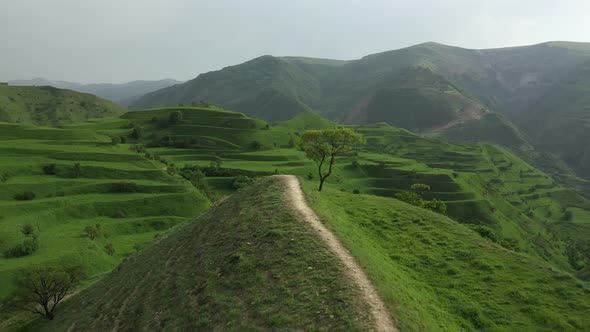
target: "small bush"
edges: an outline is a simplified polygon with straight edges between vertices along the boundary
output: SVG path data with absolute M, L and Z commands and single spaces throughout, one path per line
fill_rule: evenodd
M 567 221 L 571 221 L 573 218 L 573 212 L 569 210 L 565 211 L 565 212 L 563 216 L 563 220 Z
M 310 171 L 307 176 L 308 181 L 309 180 L 313 180 L 314 177 L 312 173 Z
M 446 214 L 447 210 L 447 207 L 445 202 L 435 198 L 429 201 L 424 201 L 424 207 L 438 213 L 442 214 Z
M 360 190 L 358 189 L 353 189 L 352 193 L 355 194 L 360 194 Z
M 121 141 L 120 137 L 113 137 L 111 138 L 111 142 L 113 145 L 117 145 L 121 143 Z
M 252 149 L 256 150 L 260 150 L 262 148 L 262 144 L 261 143 L 257 141 L 253 141 L 251 144 Z
M 498 238 L 494 231 L 490 228 L 485 226 L 480 225 L 476 225 L 471 228 L 479 234 L 479 235 L 492 241 L 493 242 L 498 242 Z
M 14 198 L 17 200 L 24 201 L 33 200 L 36 196 L 36 194 L 34 192 L 30 191 L 23 191 L 25 192 L 18 193 L 14 195 Z
M 91 225 L 87 226 L 84 228 L 84 232 L 87 237 L 92 240 L 94 240 L 98 238 L 102 235 L 102 229 L 100 224 L 95 224 L 97 225 Z
M 35 232 L 34 229 L 33 225 L 29 223 L 28 223 L 21 225 L 21 232 L 25 237 L 29 237 L 33 236 Z
M 38 250 L 39 245 L 37 237 L 33 236 L 33 237 L 25 239 L 22 244 L 20 244 L 6 251 L 5 256 L 8 257 L 14 257 L 14 258 L 32 255 L 32 254 Z
M 114 247 L 112 243 L 109 243 L 105 245 L 105 249 L 108 255 L 113 256 L 115 252 L 115 251 Z
M 0 174 L 0 183 L 5 183 L 7 180 L 8 179 L 6 175 L 1 173 Z
M 45 175 L 56 175 L 57 173 L 57 168 L 55 164 L 47 164 L 49 165 L 44 165 L 42 168 Z
M 423 206 L 423 201 L 420 196 L 420 195 L 414 192 L 404 191 L 400 193 L 395 194 L 397 199 L 410 204 L 417 206 Z

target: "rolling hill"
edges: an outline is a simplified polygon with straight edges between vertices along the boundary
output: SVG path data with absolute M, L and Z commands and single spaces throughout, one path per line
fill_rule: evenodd
M 529 156 L 531 148 L 555 154 L 580 176 L 589 178 L 585 147 L 571 141 L 585 142 L 584 126 L 572 119 L 580 119 L 583 124 L 588 113 L 584 101 L 587 94 L 587 84 L 583 83 L 590 56 L 590 43 L 549 42 L 536 45 L 496 49 L 474 50 L 433 43 L 425 43 L 406 48 L 369 55 L 360 59 L 347 61 L 298 57 L 262 57 L 239 65 L 200 75 L 191 81 L 148 94 L 131 105 L 132 109 L 188 104 L 202 100 L 270 121 L 286 120 L 297 113 L 312 110 L 334 121 L 350 124 L 363 124 L 386 122 L 399 127 L 461 142 L 485 142 L 501 144 L 519 151 L 522 156 Z M 560 132 L 572 133 L 566 138 L 557 137 Z M 548 165 L 545 169 L 550 172 L 556 165 Z M 544 125 L 539 132 L 534 124 Z
M 297 220 L 283 198 L 284 187 L 276 180 L 266 178 L 240 190 L 191 223 L 176 228 L 127 260 L 102 280 L 82 291 L 66 303 L 54 321 L 35 321 L 22 330 L 41 331 L 69 330 L 73 331 L 134 330 L 218 330 L 271 329 L 368 330 L 371 324 L 358 292 L 344 277 L 344 271 L 305 223 Z M 590 307 L 588 287 L 547 264 L 503 248 L 469 228 L 443 216 L 388 198 L 348 193 L 332 189 L 320 194 L 307 184 L 307 197 L 322 219 L 342 240 L 375 284 L 392 316 L 397 317 L 404 331 L 441 330 L 499 330 L 576 331 L 590 326 L 586 312 Z
M 157 80 L 153 81 L 136 81 L 120 84 L 105 83 L 91 84 L 85 84 L 63 81 L 54 81 L 40 78 L 29 80 L 18 80 L 8 81 L 8 85 L 21 86 L 51 86 L 56 88 L 73 90 L 79 92 L 92 94 L 119 104 L 125 107 L 138 98 L 147 93 L 151 92 L 183 82 L 170 79 Z
M 10 295 L 14 273 L 33 264 L 50 264 L 64 260 L 82 264 L 90 276 L 78 293 L 62 305 L 51 323 L 11 312 L 0 314 L 0 329 L 10 330 L 199 329 L 281 329 L 288 326 L 310 329 L 366 330 L 369 324 L 357 290 L 343 278 L 341 267 L 284 204 L 281 185 L 271 178 L 255 179 L 275 174 L 299 175 L 309 204 L 359 263 L 402 330 L 583 330 L 589 327 L 590 233 L 590 202 L 500 146 L 480 143 L 461 146 L 384 124 L 350 126 L 365 136 L 368 143 L 354 159 L 339 159 L 323 193 L 316 192 L 316 167 L 296 145 L 302 131 L 335 126 L 332 122 L 307 112 L 273 126 L 244 114 L 210 106 L 178 106 L 126 113 L 118 117 L 97 119 L 51 128 L 4 123 L 0 131 L 0 206 L 0 248 L 4 253 L 20 240 L 19 226 L 31 222 L 39 231 L 40 249 L 28 257 L 0 258 L 0 279 L 9 286 L 0 296 L 0 306 Z M 446 216 L 401 202 L 396 196 L 416 183 L 430 185 L 423 198 L 446 202 Z M 83 235 L 84 227 L 100 223 L 105 235 L 94 241 Z M 20 200 L 28 190 L 35 194 L 32 200 Z M 109 242 L 116 249 L 113 256 L 105 250 Z M 123 261 L 112 273 L 104 274 Z
M 41 87 L 23 87 L 0 84 L 0 121 L 14 123 L 56 126 L 71 123 L 84 121 L 92 118 L 109 117 L 116 116 L 125 113 L 125 109 L 111 102 L 89 94 L 85 94 L 69 90 L 65 90 L 47 86 Z

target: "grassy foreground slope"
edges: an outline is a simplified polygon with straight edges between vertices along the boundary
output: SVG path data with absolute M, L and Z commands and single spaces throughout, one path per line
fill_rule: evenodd
M 296 218 L 285 202 L 282 186 L 279 181 L 266 178 L 236 193 L 194 221 L 171 230 L 167 235 L 127 260 L 102 280 L 65 303 L 53 322 L 39 321 L 28 327 L 33 331 L 102 331 L 114 329 L 123 330 L 226 330 L 233 331 L 256 330 L 329 330 L 351 331 L 368 329 L 370 322 L 366 309 L 358 301 L 358 290 L 351 287 L 345 278 L 342 268 L 309 226 Z
M 211 205 L 209 200 L 190 184 L 177 176 L 171 176 L 162 170 L 163 164 L 130 150 L 129 145 L 114 145 L 109 138 L 89 130 L 39 127 L 0 123 L 0 254 L 0 300 L 5 299 L 13 290 L 13 276 L 16 271 L 37 264 L 50 264 L 59 260 L 67 260 L 81 264 L 89 276 L 109 271 L 135 250 L 135 246 L 148 242 L 157 234 L 196 215 Z M 4 256 L 6 251 L 22 242 L 24 238 L 20 231 L 21 225 L 31 223 L 39 235 L 40 249 L 30 256 L 16 258 Z M 102 226 L 103 236 L 93 241 L 84 235 L 84 227 L 97 224 Z M 33 193 L 29 200 L 16 199 L 26 192 Z M 115 251 L 111 256 L 105 248 L 106 244 L 112 244 Z
M 92 95 L 46 86 L 41 87 L 19 86 L 11 86 L 0 82 L 0 121 L 15 123 L 56 126 L 71 123 L 84 121 L 92 118 L 96 118 L 116 116 L 124 113 L 125 109 L 111 102 Z
M 315 189 L 315 184 L 306 183 L 304 189 L 313 208 L 358 260 L 378 289 L 393 315 L 400 323 L 403 331 L 446 331 L 469 330 L 500 331 L 580 331 L 590 329 L 590 288 L 570 275 L 555 269 L 551 265 L 501 247 L 465 226 L 438 214 L 409 205 L 397 200 L 369 195 L 355 195 L 330 188 L 319 194 Z

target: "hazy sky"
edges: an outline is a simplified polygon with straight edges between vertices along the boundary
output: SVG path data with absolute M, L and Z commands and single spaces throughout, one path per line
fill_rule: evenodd
M 371 53 L 400 48 L 427 41 L 432 41 L 470 48 L 485 48 L 529 44 L 553 40 L 590 41 L 590 1 L 584 0 L 410 0 L 402 1 L 388 0 L 130 0 L 0 0 L 0 81 L 40 77 L 81 82 L 122 82 L 140 79 L 158 79 L 162 78 L 189 79 L 201 73 L 240 63 L 261 55 L 298 55 L 342 59 L 355 59 Z

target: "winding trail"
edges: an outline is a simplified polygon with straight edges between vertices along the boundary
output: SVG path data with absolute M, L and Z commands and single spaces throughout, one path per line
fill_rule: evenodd
M 369 280 L 367 276 L 348 251 L 343 246 L 329 229 L 324 226 L 314 211 L 307 205 L 297 177 L 290 175 L 280 175 L 274 176 L 284 182 L 286 188 L 285 195 L 292 208 L 307 222 L 311 225 L 318 235 L 327 245 L 334 255 L 336 255 L 344 266 L 347 273 L 350 278 L 360 289 L 364 300 L 369 306 L 375 325 L 377 331 L 390 332 L 396 332 L 400 331 L 396 327 L 382 300 Z

